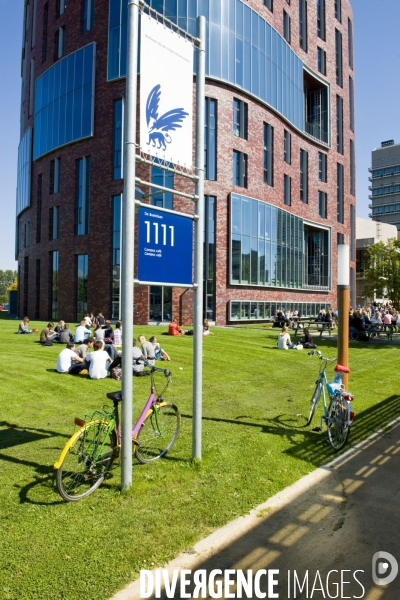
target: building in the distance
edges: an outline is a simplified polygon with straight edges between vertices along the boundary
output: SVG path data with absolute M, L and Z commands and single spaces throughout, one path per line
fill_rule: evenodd
M 384 298 L 376 295 L 369 294 L 365 291 L 366 283 L 364 275 L 367 262 L 367 253 L 369 248 L 374 244 L 380 242 L 386 243 L 391 238 L 397 238 L 397 226 L 382 222 L 356 217 L 356 305 L 364 306 L 373 302 L 383 302 Z
M 204 234 L 204 314 L 220 325 L 233 321 L 269 318 L 278 308 L 298 310 L 305 315 L 317 314 L 321 308 L 336 304 L 337 243 L 351 244 L 351 293 L 355 295 L 355 130 L 353 48 L 353 17 L 349 0 L 151 0 L 151 6 L 182 28 L 194 34 L 196 16 L 205 15 L 207 23 L 205 123 L 205 194 L 206 224 Z M 78 320 L 87 310 L 101 310 L 109 317 L 119 316 L 122 144 L 126 64 L 127 0 L 25 0 L 22 70 L 21 138 L 18 161 L 17 226 L 16 248 L 19 265 L 19 314 L 44 319 Z M 193 298 L 192 290 L 139 286 L 135 288 L 135 322 L 142 324 L 154 319 L 191 323 Z M 187 182 L 156 167 L 139 166 L 141 179 L 184 190 Z M 192 212 L 190 201 L 166 193 L 151 196 L 151 204 Z
M 371 174 L 369 178 L 371 184 L 369 188 L 371 191 L 369 198 L 373 201 L 368 207 L 373 210 L 370 215 L 374 221 L 396 225 L 397 229 L 400 230 L 400 144 L 395 144 L 393 139 L 381 143 L 381 147 L 372 151 L 372 164 L 369 170 Z

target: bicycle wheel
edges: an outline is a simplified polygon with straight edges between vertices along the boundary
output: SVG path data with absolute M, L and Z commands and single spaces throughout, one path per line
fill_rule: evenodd
M 67 443 L 68 449 L 61 464 L 57 470 L 56 481 L 58 490 L 63 499 L 67 501 L 77 501 L 89 495 L 100 486 L 111 467 L 117 447 L 117 440 L 115 430 L 110 431 L 110 424 L 104 420 L 89 424 Z
M 335 395 L 331 402 L 328 411 L 327 425 L 328 427 L 328 437 L 330 445 L 336 450 L 340 450 L 346 443 L 350 432 L 349 421 L 349 407 L 348 402 L 344 399 L 340 393 Z
M 135 455 L 139 462 L 144 463 L 149 463 L 163 456 L 168 452 L 175 442 L 178 436 L 180 430 L 181 418 L 178 410 L 176 406 L 169 403 L 158 405 L 154 405 L 149 414 L 144 421 L 139 431 L 136 439 L 139 445 L 135 446 Z
M 322 385 L 320 381 L 318 381 L 314 392 L 310 402 L 310 409 L 308 419 L 306 425 L 310 424 L 315 413 L 316 408 L 320 398 L 322 389 Z

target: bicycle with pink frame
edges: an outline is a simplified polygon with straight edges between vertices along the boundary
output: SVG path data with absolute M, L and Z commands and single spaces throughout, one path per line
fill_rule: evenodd
M 78 417 L 73 421 L 78 428 L 66 444 L 58 460 L 54 466 L 57 470 L 56 479 L 58 491 L 65 501 L 77 501 L 91 494 L 101 485 L 110 469 L 115 458 L 119 456 L 121 441 L 118 405 L 123 400 L 122 391 L 106 393 L 107 398 L 113 401 L 113 408 L 105 406 L 102 410 L 91 413 L 82 418 Z M 132 431 L 132 440 L 137 460 L 142 463 L 148 463 L 165 456 L 175 442 L 179 434 L 181 422 L 181 417 L 176 405 L 164 401 L 163 396 L 172 380 L 170 370 L 150 367 L 151 383 L 150 395 Z M 158 393 L 155 382 L 155 373 L 162 373 L 165 378 L 162 391 Z

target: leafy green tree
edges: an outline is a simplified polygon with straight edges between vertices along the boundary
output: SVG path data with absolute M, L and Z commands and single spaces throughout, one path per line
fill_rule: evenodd
M 379 242 L 373 245 L 369 248 L 367 262 L 364 274 L 367 281 L 365 289 L 368 294 L 372 294 L 383 295 L 382 290 L 387 298 L 391 301 L 394 307 L 400 309 L 400 240 L 394 238 L 388 240 L 387 243 Z
M 9 288 L 15 280 L 17 276 L 17 271 L 7 270 L 6 271 L 0 270 L 0 304 L 5 304 L 8 300 L 8 296 L 7 292 Z
M 7 270 L 6 271 L 0 270 L 0 295 L 4 295 L 7 291 L 8 287 L 12 284 L 17 276 L 17 271 Z

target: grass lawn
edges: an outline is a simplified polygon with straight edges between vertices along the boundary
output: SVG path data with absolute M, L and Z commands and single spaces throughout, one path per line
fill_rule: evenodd
M 60 346 L 42 347 L 37 343 L 38 335 L 14 335 L 18 322 L 5 319 L 6 313 L 0 313 L 1 348 L 0 491 L 1 544 L 0 549 L 0 599 L 25 600 L 105 600 L 138 575 L 140 569 L 161 565 L 218 527 L 255 506 L 334 456 L 325 432 L 313 433 L 304 424 L 319 365 L 317 360 L 308 358 L 307 351 L 278 352 L 275 347 L 278 330 L 255 328 L 213 329 L 215 335 L 204 338 L 203 429 L 203 460 L 199 465 L 191 463 L 192 391 L 192 337 L 174 338 L 160 335 L 164 327 L 135 327 L 135 334 L 155 335 L 173 360 L 168 364 L 173 374 L 173 383 L 166 397 L 178 405 L 183 418 L 181 433 L 170 454 L 153 464 L 140 465 L 134 460 L 132 489 L 123 494 L 119 491 L 120 469 L 117 463 L 104 484 L 91 497 L 75 503 L 64 503 L 56 491 L 53 465 L 74 428 L 73 418 L 106 404 L 105 392 L 119 389 L 119 382 L 108 380 L 93 381 L 85 377 L 61 376 L 54 372 Z M 355 443 L 400 414 L 400 400 L 397 368 L 400 346 L 352 343 L 350 353 L 350 389 L 355 394 L 354 409 L 357 415 L 349 442 Z M 148 395 L 148 378 L 134 378 L 134 413 L 137 417 Z M 335 342 L 323 339 L 318 347 L 329 357 L 335 356 Z M 30 323 L 40 328 L 42 323 Z

